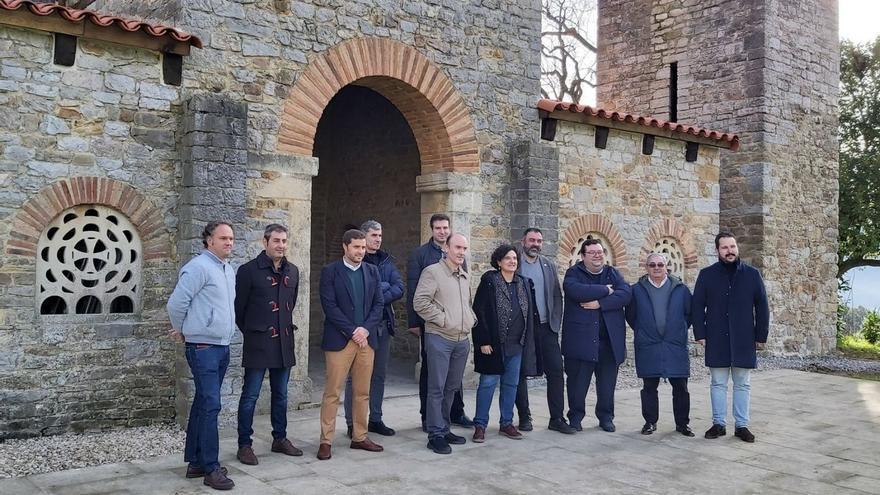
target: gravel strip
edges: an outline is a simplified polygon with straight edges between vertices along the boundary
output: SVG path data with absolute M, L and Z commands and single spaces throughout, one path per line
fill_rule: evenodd
M 184 446 L 185 434 L 177 425 L 160 425 L 96 433 L 80 434 L 66 434 L 36 438 L 8 440 L 0 445 L 0 478 L 18 477 L 90 466 L 128 461 L 183 452 Z
M 135 460 L 184 452 L 185 433 L 176 425 L 161 425 L 98 433 L 78 434 L 71 433 L 47 437 L 8 440 L 0 445 L 0 478 L 18 477 L 83 467 Z M 793 369 L 812 372 L 833 373 L 880 373 L 880 361 L 854 359 L 832 356 L 802 358 L 794 357 L 759 357 L 757 372 L 776 369 Z M 618 390 L 642 387 L 641 379 L 636 377 L 635 368 L 628 364 L 620 367 L 617 386 Z M 691 383 L 708 381 L 709 373 L 701 357 L 691 357 Z M 544 385 L 544 379 L 530 380 L 530 388 Z M 226 417 L 222 424 L 232 425 L 234 418 Z

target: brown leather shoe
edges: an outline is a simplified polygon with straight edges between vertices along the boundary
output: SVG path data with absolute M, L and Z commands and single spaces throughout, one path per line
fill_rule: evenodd
M 203 468 L 199 466 L 187 465 L 186 478 L 197 478 L 204 477 L 205 473 Z M 221 471 L 224 475 L 228 474 L 227 468 L 221 467 Z
M 331 445 L 322 443 L 319 447 L 317 455 L 317 459 L 322 460 L 329 460 L 331 457 Z
M 278 440 L 274 440 L 271 447 L 271 452 L 282 453 L 289 456 L 303 456 L 303 451 L 295 446 L 286 438 Z
M 203 484 L 217 490 L 230 490 L 235 486 L 233 481 L 224 474 L 221 469 L 216 469 L 204 477 Z
M 485 428 L 479 425 L 475 425 L 474 433 L 471 440 L 475 443 L 481 443 L 485 442 Z
M 244 464 L 249 465 L 258 465 L 259 461 L 252 448 L 252 446 L 243 446 L 238 449 L 236 456 L 239 461 Z
M 519 440 L 523 439 L 523 435 L 518 431 L 516 427 L 511 424 L 507 425 L 499 428 L 499 434 L 508 438 Z
M 358 449 L 373 452 L 381 452 L 385 449 L 382 446 L 372 442 L 369 438 L 365 438 L 363 441 L 359 442 L 352 441 L 350 445 L 350 449 Z

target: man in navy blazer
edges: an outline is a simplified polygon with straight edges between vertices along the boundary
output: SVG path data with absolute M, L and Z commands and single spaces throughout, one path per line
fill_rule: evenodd
M 362 262 L 366 251 L 366 233 L 352 228 L 343 234 L 343 258 L 324 267 L 321 273 L 319 290 L 322 307 L 325 316 L 322 348 L 325 352 L 326 372 L 326 381 L 320 413 L 321 423 L 320 445 L 317 456 L 320 461 L 330 459 L 340 395 L 347 376 L 351 373 L 353 393 L 353 433 L 350 448 L 378 452 L 384 449 L 367 438 L 367 422 L 369 407 L 369 391 L 375 350 L 378 345 L 377 330 L 382 318 L 384 306 L 378 269 L 375 265 Z
M 768 338 L 769 326 L 769 309 L 765 287 L 760 272 L 753 267 L 740 260 L 736 240 L 732 233 L 723 231 L 714 238 L 719 261 L 701 270 L 696 281 L 692 305 L 694 339 L 705 347 L 705 365 L 710 368 L 711 381 L 710 394 L 712 406 L 713 425 L 705 434 L 706 438 L 713 439 L 726 435 L 727 384 L 730 376 L 733 382 L 733 414 L 735 421 L 734 435 L 744 441 L 751 443 L 755 438 L 748 428 L 750 403 L 750 370 L 756 368 L 757 359 L 756 349 L 763 348 Z
M 581 261 L 567 270 L 563 283 L 564 297 L 564 314 L 562 326 L 562 353 L 564 357 L 564 368 L 568 379 L 569 423 L 574 430 L 582 430 L 581 422 L 585 415 L 585 402 L 592 375 L 596 375 L 597 400 L 595 412 L 603 431 L 614 432 L 614 395 L 619 365 L 625 360 L 625 319 L 624 308 L 631 298 L 631 288 L 615 268 L 605 263 L 605 252 L 600 240 L 587 238 L 580 247 Z

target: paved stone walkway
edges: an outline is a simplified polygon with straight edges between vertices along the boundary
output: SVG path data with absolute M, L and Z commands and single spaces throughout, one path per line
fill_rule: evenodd
M 671 417 L 671 388 L 661 385 L 661 419 L 657 434 L 642 437 L 638 389 L 621 391 L 617 396 L 617 433 L 599 431 L 594 421 L 585 421 L 583 433 L 567 436 L 546 430 L 547 414 L 542 388 L 531 390 L 537 428 L 521 442 L 500 437 L 494 424 L 487 432 L 487 443 L 454 446 L 453 455 L 439 456 L 426 449 L 426 440 L 418 425 L 418 398 L 409 394 L 386 401 L 386 423 L 399 430 L 392 438 L 372 437 L 387 448 L 383 454 L 349 450 L 342 429 L 330 461 L 317 461 L 318 410 L 292 412 L 289 431 L 306 454 L 298 459 L 270 453 L 268 417 L 258 417 L 255 447 L 261 465 L 245 467 L 234 459 L 236 442 L 233 430 L 223 431 L 221 459 L 237 485 L 233 493 L 264 494 L 474 494 L 689 493 L 770 493 L 831 494 L 880 493 L 880 383 L 782 369 L 753 374 L 752 429 L 758 441 L 749 445 L 729 435 L 718 440 L 703 440 L 701 433 L 711 424 L 707 384 L 692 385 L 692 425 L 699 436 L 688 439 L 674 432 Z M 185 480 L 182 454 L 132 462 L 37 475 L 26 478 L 0 480 L 0 494 L 176 494 L 215 493 L 196 480 Z M 469 410 L 474 405 L 472 390 L 465 395 Z M 591 392 L 588 408 L 595 403 Z

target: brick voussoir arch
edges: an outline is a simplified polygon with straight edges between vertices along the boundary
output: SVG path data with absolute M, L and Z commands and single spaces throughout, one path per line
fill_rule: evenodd
M 640 257 L 639 262 L 640 266 L 644 266 L 645 259 L 649 253 L 653 252 L 655 245 L 664 238 L 672 238 L 678 240 L 683 252 L 683 260 L 685 268 L 691 269 L 697 267 L 698 259 L 698 254 L 691 237 L 683 225 L 671 218 L 663 218 L 654 224 L 649 230 L 646 236 L 645 243 L 640 250 Z
M 370 88 L 383 95 L 399 109 L 409 123 L 415 137 L 421 157 L 423 173 L 442 170 L 474 171 L 479 169 L 479 156 L 476 135 L 467 106 L 450 79 L 428 59 L 414 48 L 393 40 L 378 38 L 358 38 L 344 42 L 315 57 L 299 76 L 283 108 L 278 139 L 278 151 L 286 153 L 312 155 L 315 135 L 323 110 L 340 89 L 351 83 Z
M 163 224 L 161 212 L 142 194 L 126 183 L 103 177 L 73 177 L 61 180 L 45 187 L 22 205 L 21 210 L 13 217 L 10 238 L 6 245 L 6 254 L 35 257 L 37 253 L 37 245 L 43 230 L 55 217 L 68 208 L 82 204 L 94 204 L 108 206 L 124 213 L 136 228 L 143 241 L 143 256 L 145 260 L 158 259 L 170 257 L 170 240 L 167 234 L 162 231 Z
M 607 239 L 611 245 L 607 247 L 613 258 L 615 265 L 623 271 L 627 264 L 627 257 L 625 241 L 611 220 L 602 215 L 593 213 L 581 216 L 574 220 L 564 232 L 560 241 L 560 262 L 567 262 L 568 256 L 575 247 L 578 239 L 591 232 L 599 233 Z

